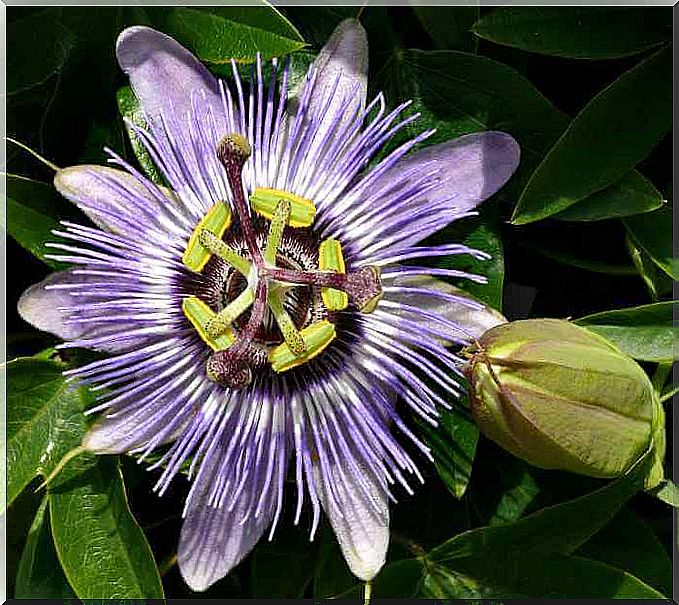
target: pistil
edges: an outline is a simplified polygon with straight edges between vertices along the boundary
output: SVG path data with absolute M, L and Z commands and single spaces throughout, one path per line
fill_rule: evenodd
M 249 253 L 257 268 L 263 267 L 264 263 L 262 253 L 257 245 L 254 227 L 251 219 L 250 210 L 243 191 L 242 173 L 245 163 L 251 154 L 251 147 L 246 138 L 236 132 L 224 137 L 217 146 L 217 157 L 225 168 L 228 182 L 232 192 L 234 205 Z

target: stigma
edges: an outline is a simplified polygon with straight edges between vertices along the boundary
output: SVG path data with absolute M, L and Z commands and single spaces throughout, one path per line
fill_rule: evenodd
M 368 313 L 375 309 L 383 292 L 378 269 L 371 266 L 347 269 L 340 241 L 331 238 L 320 240 L 312 229 L 317 210 L 313 202 L 289 191 L 258 187 L 248 195 L 243 186 L 242 171 L 251 153 L 251 146 L 241 134 L 233 134 L 222 138 L 215 152 L 224 169 L 232 195 L 232 203 L 220 201 L 213 205 L 198 223 L 190 237 L 182 259 L 185 266 L 194 273 L 204 274 L 211 269 L 210 259 L 219 259 L 231 274 L 239 276 L 241 288 L 225 288 L 224 304 L 216 309 L 196 294 L 184 297 L 182 311 L 198 335 L 211 351 L 206 367 L 206 374 L 211 380 L 233 389 L 245 388 L 253 381 L 254 371 L 268 365 L 275 373 L 282 373 L 304 364 L 323 353 L 337 336 L 333 319 L 350 305 L 360 312 Z M 294 250 L 309 248 L 309 241 L 317 245 L 304 263 L 295 259 Z M 279 338 L 272 341 L 261 337 L 267 324 L 275 323 Z M 306 290 L 306 298 L 314 302 L 312 312 L 300 306 L 299 288 Z M 240 249 L 230 243 L 234 232 L 239 235 Z

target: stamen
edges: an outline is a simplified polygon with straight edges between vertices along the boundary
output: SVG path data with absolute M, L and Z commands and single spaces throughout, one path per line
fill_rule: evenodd
M 298 356 L 291 350 L 287 343 L 283 343 L 274 349 L 269 353 L 269 360 L 275 372 L 283 372 L 303 364 L 320 354 L 332 341 L 336 336 L 335 325 L 326 320 L 322 320 L 304 328 L 300 333 L 304 342 L 306 350 L 305 354 Z
M 219 337 L 223 333 L 228 331 L 232 323 L 244 312 L 251 306 L 254 301 L 254 294 L 251 288 L 247 287 L 245 290 L 223 309 L 210 319 L 205 326 L 205 330 L 208 336 L 214 339 Z
M 277 253 L 283 234 L 285 226 L 290 218 L 291 208 L 291 204 L 289 200 L 281 199 L 278 203 L 271 221 L 264 254 L 264 260 L 269 265 L 275 266 Z
M 183 263 L 190 269 L 196 272 L 201 272 L 210 257 L 210 251 L 206 249 L 200 240 L 200 235 L 203 230 L 213 235 L 217 239 L 221 239 L 231 223 L 231 213 L 227 204 L 220 201 L 215 204 L 211 208 L 200 221 L 192 233 L 182 259 Z
M 251 154 L 251 147 L 247 139 L 240 134 L 234 133 L 224 137 L 217 146 L 217 156 L 226 170 L 227 179 L 233 195 L 234 205 L 248 250 L 253 261 L 258 268 L 264 266 L 262 253 L 257 245 L 256 236 L 252 222 L 248 205 L 244 195 L 242 175 L 244 165 Z
M 252 266 L 248 260 L 239 254 L 218 237 L 206 230 L 202 230 L 199 234 L 199 243 L 211 253 L 220 257 L 242 275 L 247 278 L 250 274 Z
M 195 296 L 186 297 L 182 302 L 182 311 L 194 327 L 203 341 L 212 349 L 216 351 L 228 349 L 236 340 L 234 334 L 228 327 L 215 337 L 211 336 L 208 331 L 208 326 L 214 319 L 216 315 L 204 302 Z
M 250 197 L 251 205 L 256 212 L 271 221 L 280 201 L 284 200 L 289 202 L 291 206 L 291 211 L 288 223 L 291 227 L 297 228 L 310 226 L 313 222 L 315 216 L 316 210 L 315 206 L 312 201 L 283 190 L 264 188 L 256 188 Z
M 275 292 L 270 292 L 268 301 L 269 307 L 283 336 L 285 342 L 294 355 L 301 356 L 306 352 L 306 346 L 303 338 L 301 334 L 297 329 L 289 314 L 285 311 L 281 297 Z
M 320 243 L 319 252 L 319 269 L 322 271 L 331 271 L 335 273 L 346 274 L 345 264 L 340 243 L 334 239 L 327 239 Z M 321 291 L 322 299 L 328 310 L 337 311 L 345 309 L 348 305 L 349 300 L 346 293 L 336 289 L 324 287 Z

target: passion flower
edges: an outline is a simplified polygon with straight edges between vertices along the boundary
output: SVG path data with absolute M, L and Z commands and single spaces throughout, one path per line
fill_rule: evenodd
M 646 482 L 649 489 L 661 481 L 665 445 L 664 432 L 664 414 L 649 378 L 637 363 L 603 338 L 567 321 L 551 319 L 536 319 L 507 323 L 490 329 L 478 340 L 465 371 L 468 376 L 472 413 L 483 433 L 513 454 L 538 467 L 565 470 L 595 477 L 614 477 L 623 474 L 653 445 L 655 454 L 655 464 Z
M 18 306 L 24 319 L 65 339 L 64 347 L 90 347 L 111 355 L 68 373 L 98 392 L 100 402 L 89 412 L 104 412 L 84 439 L 84 447 L 96 453 L 133 452 L 142 460 L 161 447 L 157 488 L 161 495 L 186 461 L 192 481 L 178 551 L 180 571 L 192 589 L 203 590 L 232 570 L 268 529 L 271 537 L 282 512 L 285 480 L 290 475 L 298 489 L 294 520 L 299 522 L 305 500 L 312 510 L 312 537 L 325 510 L 352 572 L 369 581 L 384 564 L 388 544 L 389 506 L 397 483 L 410 492 L 409 476 L 422 477 L 394 433 L 399 433 L 428 455 L 428 450 L 408 429 L 395 409 L 397 398 L 434 424 L 439 404 L 448 405 L 460 392 L 450 370 L 461 360 L 446 346 L 467 344 L 478 326 L 494 325 L 499 319 L 470 298 L 440 285 L 436 277 L 483 279 L 452 270 L 422 266 L 416 259 L 453 254 L 485 255 L 461 245 L 416 245 L 452 221 L 464 217 L 505 183 L 518 165 L 519 150 L 511 136 L 496 132 L 473 134 L 410 153 L 433 133 L 425 130 L 368 167 L 378 150 L 418 116 L 402 117 L 408 102 L 388 112 L 382 94 L 366 105 L 367 43 L 364 31 L 355 19 L 341 23 L 310 69 L 299 92 L 287 97 L 288 65 L 274 61 L 268 77 L 258 59 L 247 85 L 233 63 L 233 82 L 217 81 L 194 56 L 169 37 L 145 26 L 126 29 L 118 40 L 117 57 L 143 107 L 148 129 L 130 124 L 170 187 L 159 187 L 110 150 L 111 162 L 123 169 L 82 165 L 57 171 L 55 187 L 84 211 L 98 227 L 65 223 L 56 258 L 75 265 L 28 289 Z

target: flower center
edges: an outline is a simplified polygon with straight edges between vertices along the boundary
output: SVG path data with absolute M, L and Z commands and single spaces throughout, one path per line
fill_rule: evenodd
M 258 187 L 247 201 L 242 182 L 242 170 L 250 154 L 250 145 L 242 135 L 232 134 L 222 139 L 217 148 L 217 155 L 226 171 L 238 224 L 232 229 L 231 207 L 225 202 L 217 202 L 200 221 L 191 236 L 183 257 L 184 264 L 194 272 L 202 273 L 212 285 L 210 297 L 189 296 L 183 300 L 182 309 L 200 337 L 213 351 L 207 363 L 206 372 L 211 380 L 232 388 L 243 388 L 251 382 L 254 370 L 270 364 L 275 372 L 283 372 L 306 363 L 323 352 L 336 336 L 334 313 L 346 309 L 350 302 L 361 312 L 372 312 L 383 293 L 378 269 L 370 265 L 347 272 L 340 243 L 333 238 L 319 242 L 310 229 L 316 212 L 313 202 L 286 191 Z

